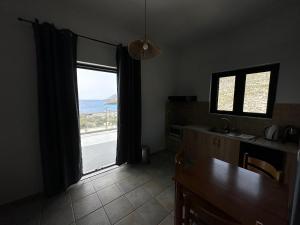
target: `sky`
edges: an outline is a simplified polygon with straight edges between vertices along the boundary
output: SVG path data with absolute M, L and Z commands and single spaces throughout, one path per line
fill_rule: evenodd
M 116 74 L 112 73 L 90 70 L 82 69 L 78 68 L 77 70 L 78 92 L 80 101 L 81 100 L 99 100 L 106 99 L 111 96 L 117 94 L 117 87 Z

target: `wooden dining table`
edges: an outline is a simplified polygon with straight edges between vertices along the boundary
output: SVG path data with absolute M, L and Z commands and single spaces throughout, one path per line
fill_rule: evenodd
M 196 198 L 201 199 L 198 204 L 203 204 L 200 202 L 205 202 L 229 217 L 234 219 L 237 223 L 243 225 L 288 225 L 288 192 L 286 187 L 264 176 L 214 158 L 198 159 L 193 165 L 186 165 L 181 162 L 177 162 L 174 180 L 176 189 L 175 212 L 175 225 L 184 224 L 184 219 L 184 196 L 188 193 Z

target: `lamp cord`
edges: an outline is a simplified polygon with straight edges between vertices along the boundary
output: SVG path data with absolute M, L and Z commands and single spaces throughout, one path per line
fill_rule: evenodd
M 145 37 L 144 37 L 146 42 L 147 38 L 147 0 L 145 0 L 144 9 L 144 31 Z

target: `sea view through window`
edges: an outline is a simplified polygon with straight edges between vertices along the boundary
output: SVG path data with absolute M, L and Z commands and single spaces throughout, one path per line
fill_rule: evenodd
M 117 126 L 117 86 L 116 73 L 113 71 L 104 71 L 99 68 L 99 70 L 94 69 L 80 68 L 77 68 L 78 91 L 80 120 L 81 143 L 82 149 L 83 173 L 85 174 L 102 169 L 115 164 L 116 150 Z

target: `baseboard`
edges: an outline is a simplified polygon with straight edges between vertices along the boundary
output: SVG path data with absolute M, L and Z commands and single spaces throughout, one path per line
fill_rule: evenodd
M 168 149 L 166 148 L 160 148 L 158 149 L 157 149 L 153 151 L 152 150 L 150 154 L 152 154 L 150 155 L 158 153 L 162 151 L 166 151 Z
M 11 202 L 5 203 L 1 205 L 0 206 L 0 211 L 3 208 L 13 207 L 13 206 L 21 204 L 26 202 L 31 201 L 38 199 L 40 199 L 44 197 L 44 195 L 41 191 L 40 193 L 38 193 L 31 195 L 25 197 Z

